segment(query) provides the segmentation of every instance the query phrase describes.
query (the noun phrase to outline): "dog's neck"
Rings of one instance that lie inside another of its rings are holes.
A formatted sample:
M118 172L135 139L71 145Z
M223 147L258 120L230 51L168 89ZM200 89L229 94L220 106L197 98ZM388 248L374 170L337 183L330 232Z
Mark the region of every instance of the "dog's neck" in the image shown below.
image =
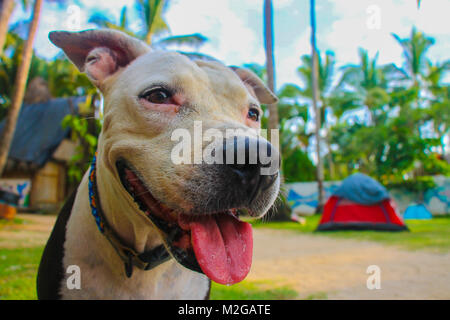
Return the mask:
M65 271L71 265L77 265L81 271L81 290L71 290L66 285L68 274L61 284L61 296L65 299L204 299L209 291L209 281L205 275L191 271L181 266L173 258L151 270L146 271L135 268L131 278L126 277L123 263L114 249L98 229L89 204L88 181L88 173L86 173L79 187L67 228L63 266ZM108 170L101 159L101 150L98 157L97 176L98 190L103 211L108 223L127 245L139 252L149 250L162 243L160 237L148 218L142 215L135 206L118 179Z
M155 227L148 218L143 215L126 191L122 185L118 177L111 172L104 164L101 153L99 153L96 166L97 182L97 186L100 199L109 199L100 203L106 219L111 228L115 231L121 240L128 246L140 253L162 244L162 240L159 235Z

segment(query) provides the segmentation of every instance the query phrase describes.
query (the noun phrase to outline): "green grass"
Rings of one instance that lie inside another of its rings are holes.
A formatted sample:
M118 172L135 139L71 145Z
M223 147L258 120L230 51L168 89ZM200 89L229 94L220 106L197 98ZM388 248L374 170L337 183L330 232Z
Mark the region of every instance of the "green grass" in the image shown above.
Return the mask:
M212 283L210 300L280 300L295 299L297 296L297 292L286 286L276 287L272 281L249 281L245 280L240 283L230 286L221 285L216 283Z
M0 249L0 300L12 299L17 300L25 300L36 299L36 280L37 270L43 250L43 247L9 249Z
M300 232L308 233L312 233L316 228L318 224L320 219L320 215L314 215L312 216L306 217L306 224L302 225L299 223L289 221L287 222L270 222L272 221L267 222L263 220L255 220L251 221L252 226L255 227L268 228L282 230L290 230Z
M316 228L320 219L320 215L317 215L306 218L306 225L302 225L292 222L252 222L253 226L257 228L269 228L283 230L290 230L302 233L318 236L323 236L379 242L383 244L400 246L402 248L410 250L426 250L444 253L450 251L450 216L436 217L430 220L407 220L406 223L411 232L362 231L340 231L318 232L313 232Z

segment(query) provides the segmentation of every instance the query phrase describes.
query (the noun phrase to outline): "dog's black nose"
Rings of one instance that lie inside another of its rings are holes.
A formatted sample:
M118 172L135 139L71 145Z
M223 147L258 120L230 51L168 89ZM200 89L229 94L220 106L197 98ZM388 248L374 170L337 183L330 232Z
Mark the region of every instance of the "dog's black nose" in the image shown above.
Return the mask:
M233 181L234 187L242 191L249 203L257 196L259 192L267 189L275 182L278 175L280 160L278 153L267 140L245 136L235 136L225 141L223 149L224 162L230 175L230 181Z

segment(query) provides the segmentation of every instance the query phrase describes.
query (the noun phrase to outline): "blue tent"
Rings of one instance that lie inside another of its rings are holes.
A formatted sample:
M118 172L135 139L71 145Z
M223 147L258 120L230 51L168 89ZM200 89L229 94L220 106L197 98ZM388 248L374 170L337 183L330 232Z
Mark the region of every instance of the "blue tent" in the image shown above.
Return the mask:
M388 192L385 187L375 180L368 176L360 173L355 173L350 176L343 181L341 185L334 193L335 196L342 198L361 204L367 205L371 205L382 201L390 198Z
M408 206L404 213L403 217L405 220L412 219L431 219L432 215L431 214L423 204L415 204Z

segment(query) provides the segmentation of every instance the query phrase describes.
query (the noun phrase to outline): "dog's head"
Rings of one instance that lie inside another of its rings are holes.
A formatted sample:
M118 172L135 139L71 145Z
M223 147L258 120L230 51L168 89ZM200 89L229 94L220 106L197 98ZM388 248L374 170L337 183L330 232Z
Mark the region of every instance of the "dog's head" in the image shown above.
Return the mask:
M220 283L234 283L244 279L250 268L252 249L251 225L238 219L241 212L257 218L264 215L274 202L278 194L280 181L278 169L279 151L259 134L262 112L260 103L274 103L277 99L258 77L248 70L227 67L218 62L194 60L175 52L153 51L140 41L114 30L89 30L81 32L52 32L49 39L62 49L77 67L86 73L104 95L104 120L99 147L99 161L116 179L117 184L136 202L136 213L148 216L159 230L172 254L181 264L197 271L201 270L213 280Z

